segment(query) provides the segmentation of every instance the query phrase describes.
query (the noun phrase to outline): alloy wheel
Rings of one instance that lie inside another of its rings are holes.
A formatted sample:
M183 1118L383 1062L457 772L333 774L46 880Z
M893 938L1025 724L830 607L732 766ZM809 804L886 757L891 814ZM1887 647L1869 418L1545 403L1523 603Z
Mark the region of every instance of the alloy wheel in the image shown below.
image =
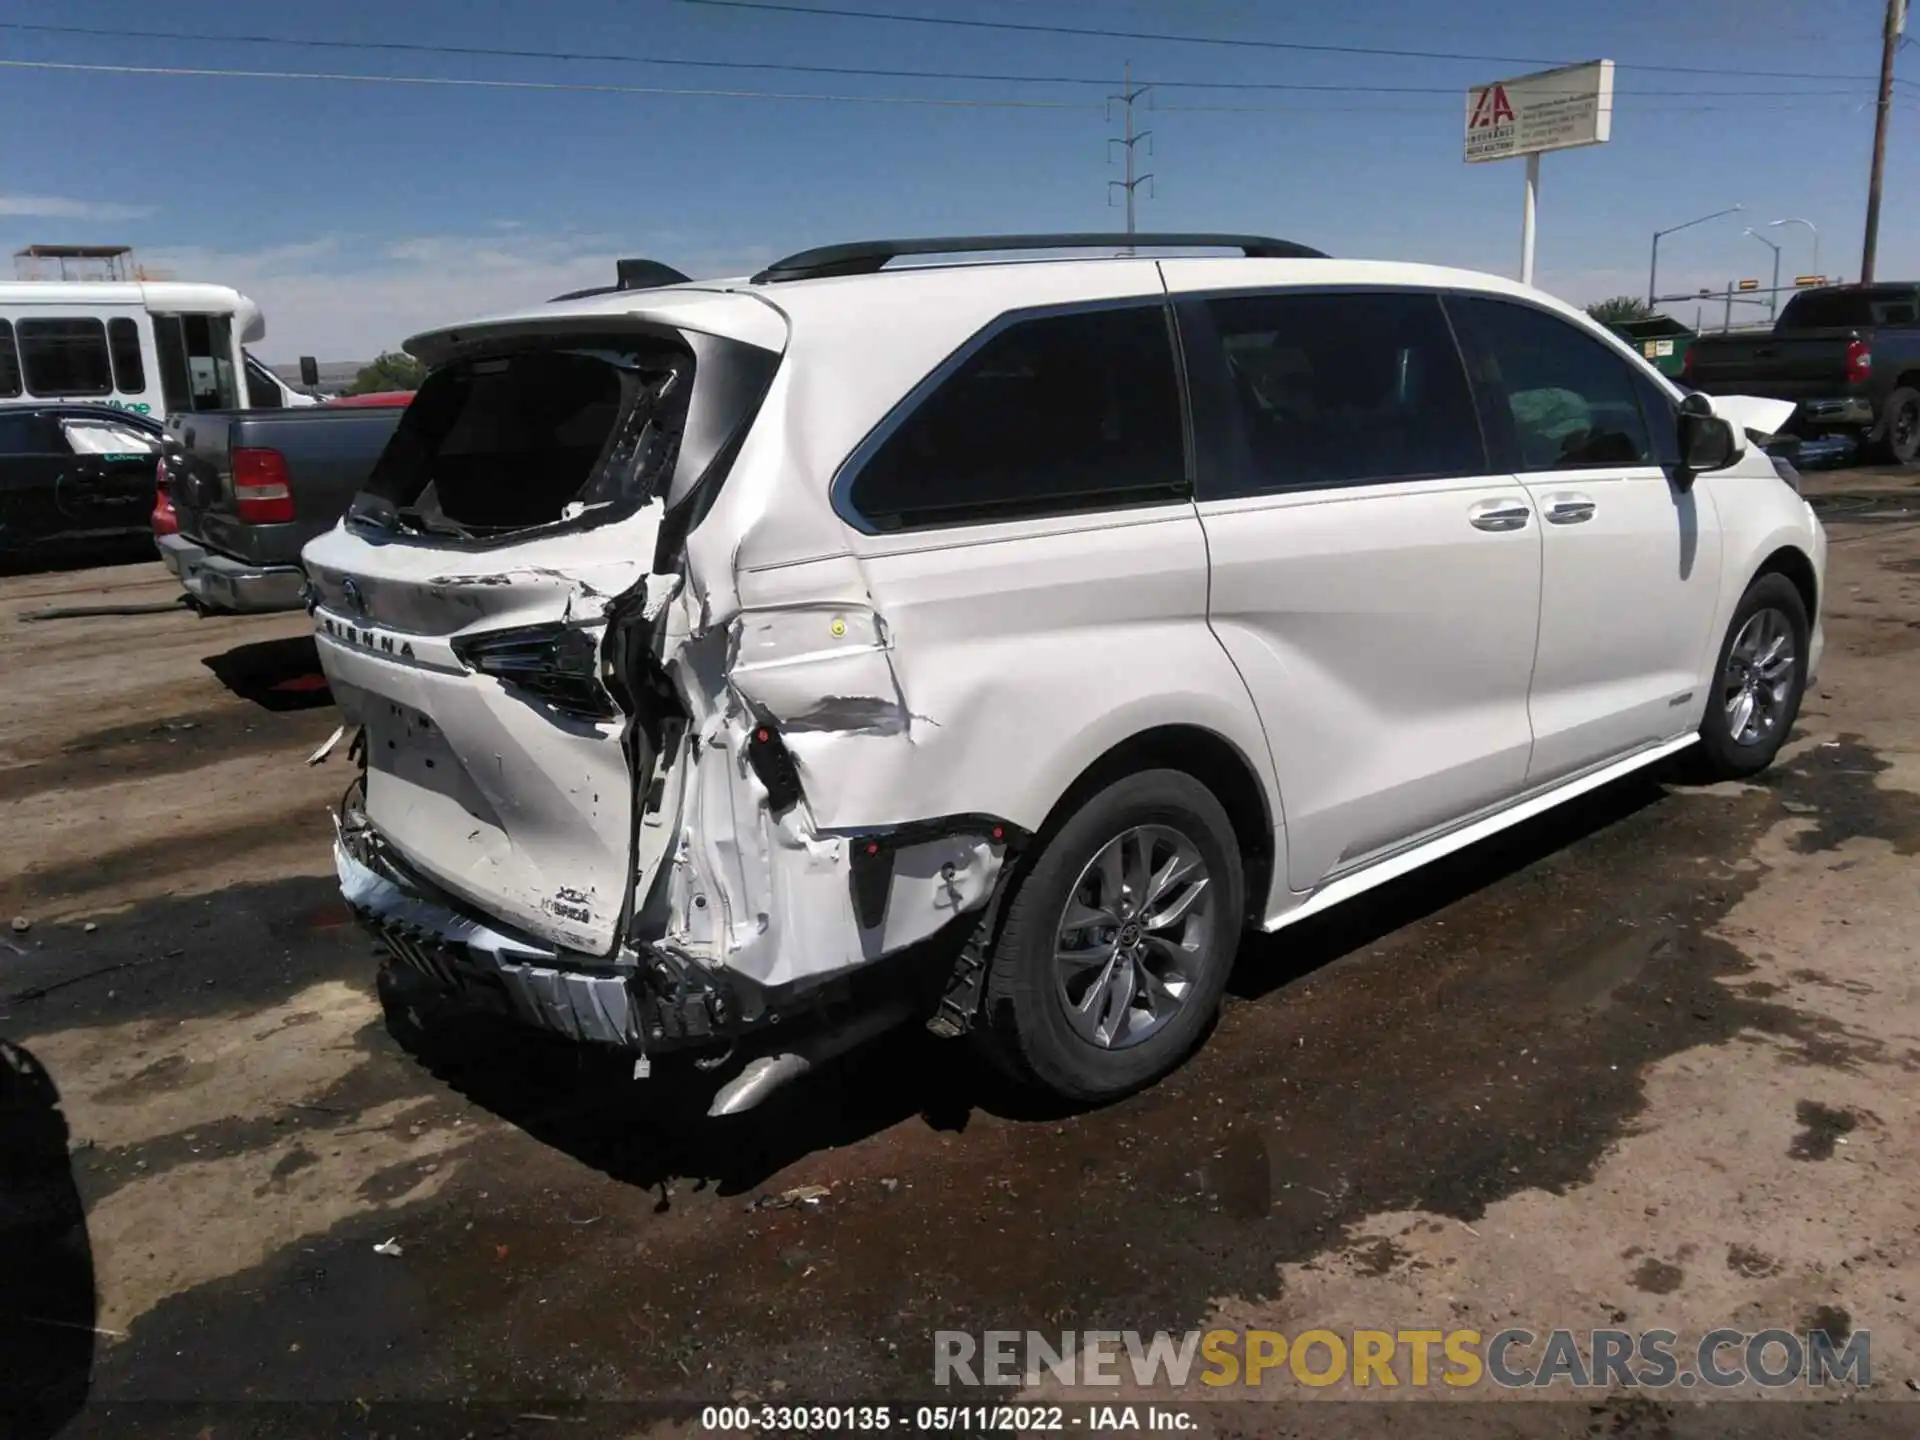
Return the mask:
M1213 954L1215 916L1211 880L1199 848L1185 835L1163 824L1132 827L1102 846L1086 864L1070 893L1056 930L1055 967L1057 995L1076 1034L1102 1049L1119 1049L1141 1043L1162 1028L1184 1005Z
M1730 649L1722 679L1722 699L1730 734L1736 745L1749 746L1761 744L1773 734L1790 707L1796 675L1793 625L1782 611L1771 607L1757 610L1742 627Z

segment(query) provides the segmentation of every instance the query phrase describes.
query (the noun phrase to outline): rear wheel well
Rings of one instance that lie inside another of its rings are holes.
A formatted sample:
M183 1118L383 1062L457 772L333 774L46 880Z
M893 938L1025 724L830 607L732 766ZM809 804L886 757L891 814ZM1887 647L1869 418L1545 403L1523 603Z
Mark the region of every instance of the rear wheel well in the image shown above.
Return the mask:
M1785 546L1770 554L1756 572L1754 578L1771 573L1781 574L1793 584L1800 595L1810 624L1814 621L1818 614L1818 584L1813 565L1809 557L1797 547Z
M1214 732L1196 726L1171 725L1142 732L1115 746L1088 766L1054 806L1039 834L1042 844L1095 793L1130 774L1163 768L1186 772L1208 788L1225 809L1241 849L1244 864L1246 904L1250 915L1263 915L1273 871L1275 827L1266 796L1266 787L1241 750Z

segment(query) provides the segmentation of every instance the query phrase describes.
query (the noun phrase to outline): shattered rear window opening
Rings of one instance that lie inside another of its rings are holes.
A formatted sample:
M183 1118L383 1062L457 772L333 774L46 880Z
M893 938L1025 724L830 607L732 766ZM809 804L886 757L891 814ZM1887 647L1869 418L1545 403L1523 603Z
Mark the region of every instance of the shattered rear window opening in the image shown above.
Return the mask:
M355 520L412 531L481 540L581 518L586 523L623 516L660 493L671 476L693 363L691 355L658 343L636 346L630 338L609 345L535 348L456 361L430 374L409 406L352 512Z

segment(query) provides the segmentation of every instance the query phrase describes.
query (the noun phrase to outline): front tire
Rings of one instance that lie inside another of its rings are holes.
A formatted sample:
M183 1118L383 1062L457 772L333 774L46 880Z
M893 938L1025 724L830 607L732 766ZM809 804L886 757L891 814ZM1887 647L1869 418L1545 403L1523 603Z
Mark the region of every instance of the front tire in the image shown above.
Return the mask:
M1754 580L1736 609L1718 654L1694 765L1701 778L1710 781L1750 777L1769 767L1789 735L1804 694L1810 627L1801 593L1784 575L1769 572Z
M1244 881L1239 844L1226 812L1210 789L1183 771L1145 771L1112 784L1089 800L1048 839L1013 895L989 965L981 1036L1000 1066L1018 1080L1074 1102L1098 1102L1122 1096L1161 1077L1187 1057L1217 1013L1244 924Z

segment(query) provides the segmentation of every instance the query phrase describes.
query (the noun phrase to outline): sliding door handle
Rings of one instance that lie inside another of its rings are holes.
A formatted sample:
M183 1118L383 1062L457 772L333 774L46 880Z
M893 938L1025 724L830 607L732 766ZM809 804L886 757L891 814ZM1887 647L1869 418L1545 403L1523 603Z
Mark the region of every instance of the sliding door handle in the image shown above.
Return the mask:
M1568 493L1546 496L1545 517L1548 523L1559 525L1584 523L1592 518L1596 510L1595 502L1587 495L1576 493Z
M1522 502L1502 499L1483 501L1473 506L1469 512L1469 523L1479 530L1496 532L1524 529L1532 512L1529 506Z

